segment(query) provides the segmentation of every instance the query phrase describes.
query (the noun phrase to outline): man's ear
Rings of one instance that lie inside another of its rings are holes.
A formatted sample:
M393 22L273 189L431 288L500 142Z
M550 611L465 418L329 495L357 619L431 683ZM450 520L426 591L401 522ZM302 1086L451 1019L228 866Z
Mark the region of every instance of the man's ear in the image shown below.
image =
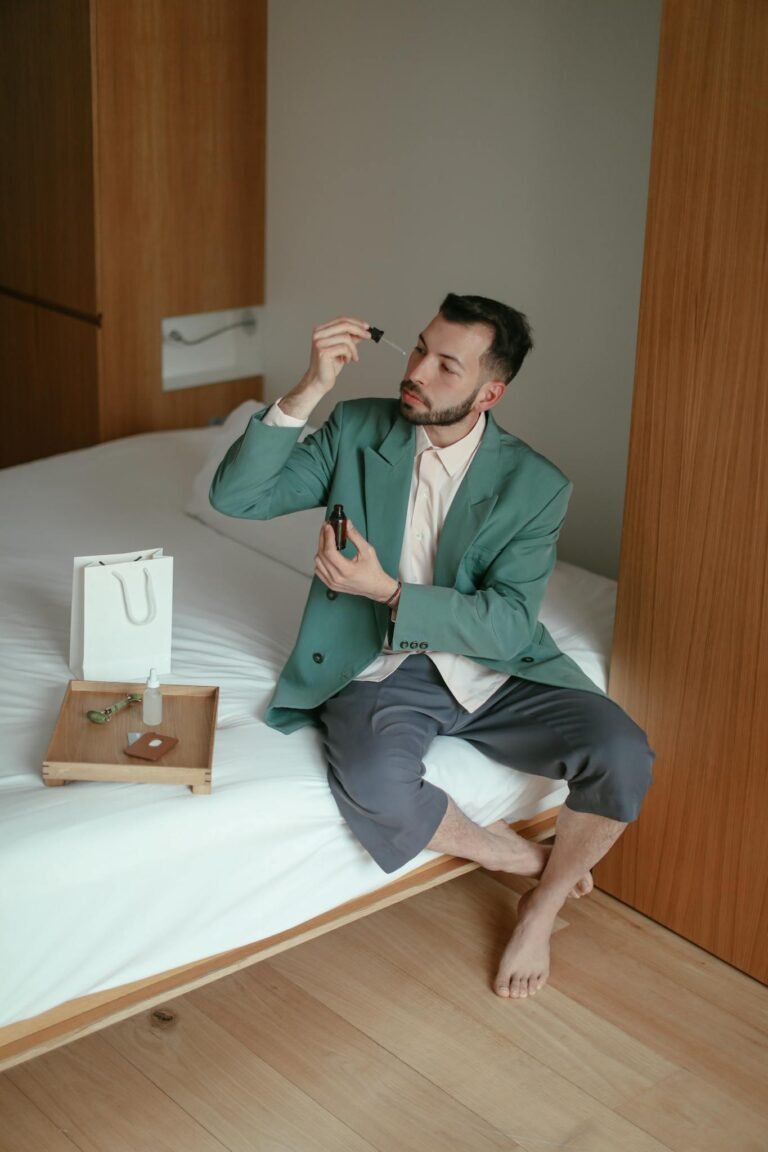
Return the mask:
M505 394L506 390L506 384L500 380L491 380L484 384L476 402L476 406L479 411L486 411L495 406Z

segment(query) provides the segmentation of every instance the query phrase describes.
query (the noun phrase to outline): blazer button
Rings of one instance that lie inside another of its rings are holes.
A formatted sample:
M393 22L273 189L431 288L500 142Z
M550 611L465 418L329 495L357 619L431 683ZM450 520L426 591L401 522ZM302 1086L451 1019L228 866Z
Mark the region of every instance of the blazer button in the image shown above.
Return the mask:
M428 647L428 643L424 642L420 642L419 644L419 648L422 649L427 649Z
M319 652L315 652L312 657L315 663L319 664L323 662L324 658L323 654Z
M405 641L401 641L403 642L400 642L400 647L401 649L405 649L409 648L409 643Z
M535 662L535 658L530 656L526 656L521 658L521 662L528 663L533 663Z
M337 598L338 593L334 590L328 589L326 595L329 600L333 600Z
M419 645L418 642L412 641L414 642L410 642L410 646L409 644L410 649L418 649Z

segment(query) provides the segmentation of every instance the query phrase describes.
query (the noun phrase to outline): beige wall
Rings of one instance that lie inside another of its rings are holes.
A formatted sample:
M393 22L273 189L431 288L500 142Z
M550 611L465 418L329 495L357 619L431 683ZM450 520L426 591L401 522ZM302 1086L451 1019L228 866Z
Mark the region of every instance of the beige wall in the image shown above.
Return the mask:
M266 395L271 400L293 385L306 367L311 326L343 312L382 326L407 349L448 291L496 296L528 314L537 346L495 413L501 424L556 462L576 484L559 556L607 575L616 575L620 539L651 137L660 0L386 0L272 0L269 13L268 186L267 192ZM365 347L362 364L344 370L333 400L360 395L395 395L404 362L383 345ZM315 412L319 423L333 406L329 400Z

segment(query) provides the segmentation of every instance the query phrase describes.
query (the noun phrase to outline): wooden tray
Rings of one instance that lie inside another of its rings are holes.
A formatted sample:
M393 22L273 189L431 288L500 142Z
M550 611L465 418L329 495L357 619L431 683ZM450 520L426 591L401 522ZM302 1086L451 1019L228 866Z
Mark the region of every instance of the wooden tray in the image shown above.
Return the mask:
M68 684L58 719L43 765L43 782L49 786L62 785L70 780L180 784L188 785L195 794L211 793L211 771L218 704L219 687L162 684L163 716L161 724L154 726L143 725L141 702L130 705L115 714L107 724L94 724L85 715L91 709L102 709L131 693L143 691L142 685L135 683L84 681L72 681ZM129 732L146 732L152 729L177 738L179 742L157 762L143 761L124 754Z

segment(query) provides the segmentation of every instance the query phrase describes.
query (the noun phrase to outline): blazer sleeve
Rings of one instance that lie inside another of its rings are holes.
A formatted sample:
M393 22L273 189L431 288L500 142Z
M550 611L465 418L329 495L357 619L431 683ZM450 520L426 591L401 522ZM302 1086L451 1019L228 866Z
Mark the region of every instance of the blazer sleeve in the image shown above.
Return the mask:
M547 582L555 563L557 541L567 510L573 484L567 482L553 498L489 561L488 567L473 574L478 589L468 595L453 588L414 584L403 584L391 641L392 650L413 649L449 652L480 660L508 662L532 643Z
M231 445L218 467L209 490L209 501L215 509L229 516L260 520L265 520L306 509L326 505L338 453L343 421L343 404L338 404L322 427L298 444L301 427L288 428L265 425L263 421L267 408L254 415L242 436Z

